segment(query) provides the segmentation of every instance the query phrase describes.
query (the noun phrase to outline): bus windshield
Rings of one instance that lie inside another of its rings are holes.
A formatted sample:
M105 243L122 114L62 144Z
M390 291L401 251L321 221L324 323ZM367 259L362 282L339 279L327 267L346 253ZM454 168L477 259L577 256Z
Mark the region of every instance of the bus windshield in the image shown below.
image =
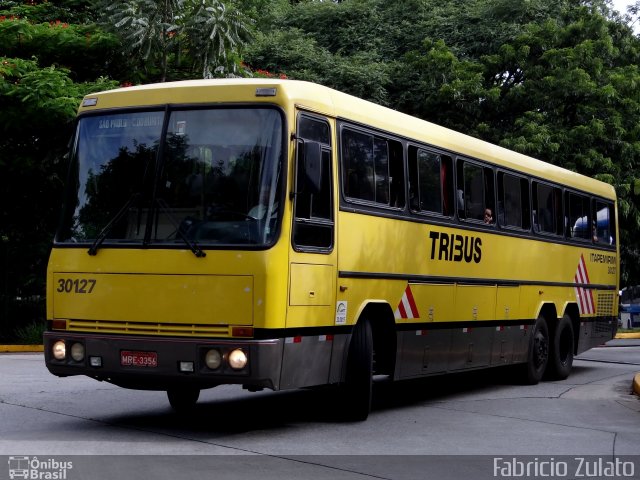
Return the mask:
M183 245L185 241L205 245L269 245L275 240L281 203L283 144L283 119L278 110L271 108L212 108L160 111L126 111L81 117L77 127L61 225L55 240L61 243L96 243Z

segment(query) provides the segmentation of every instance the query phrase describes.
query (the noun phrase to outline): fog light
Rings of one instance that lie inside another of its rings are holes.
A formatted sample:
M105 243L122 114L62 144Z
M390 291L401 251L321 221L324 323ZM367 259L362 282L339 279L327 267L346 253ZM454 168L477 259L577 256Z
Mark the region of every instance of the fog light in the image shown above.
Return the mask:
M186 361L180 361L179 364L179 368L180 372L185 372L187 373L194 372L194 362Z
M71 353L71 357L74 361L79 362L83 361L84 360L85 352L84 345L80 343L74 343L71 347L70 351Z
M52 347L52 351L53 357L57 360L64 360L66 357L66 346L64 342L65 341L59 340L54 343Z
M92 367L97 367L95 368L102 367L102 358L98 356L90 356L89 358L89 362Z
M235 349L229 353L228 360L229 364L232 369L239 370L243 369L247 364L247 360L248 362L247 356L243 350L239 349Z
M214 348L208 351L204 358L204 363L212 370L217 370L222 363L222 355L220 355L220 351Z

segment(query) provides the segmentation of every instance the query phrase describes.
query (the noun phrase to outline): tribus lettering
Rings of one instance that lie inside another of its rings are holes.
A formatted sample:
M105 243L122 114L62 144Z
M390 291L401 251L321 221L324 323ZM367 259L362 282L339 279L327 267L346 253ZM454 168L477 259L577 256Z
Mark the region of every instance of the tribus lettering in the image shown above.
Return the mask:
M457 234L451 235L435 231L431 231L429 235L431 240L431 259L434 260L437 253L437 259L441 260L459 262L463 260L468 263L473 262L480 263L482 254L482 242L480 238L476 237Z

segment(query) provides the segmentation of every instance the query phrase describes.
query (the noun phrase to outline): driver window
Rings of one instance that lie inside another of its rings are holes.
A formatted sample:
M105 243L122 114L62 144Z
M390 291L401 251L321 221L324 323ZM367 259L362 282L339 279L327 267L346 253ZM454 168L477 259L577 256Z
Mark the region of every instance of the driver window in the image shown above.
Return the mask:
M298 121L297 163L296 168L293 237L293 243L296 250L327 251L332 250L334 225L333 218L333 207L330 126L324 119L315 118L305 114L300 114ZM321 184L318 190L313 189L306 178L304 166L304 141L321 143Z

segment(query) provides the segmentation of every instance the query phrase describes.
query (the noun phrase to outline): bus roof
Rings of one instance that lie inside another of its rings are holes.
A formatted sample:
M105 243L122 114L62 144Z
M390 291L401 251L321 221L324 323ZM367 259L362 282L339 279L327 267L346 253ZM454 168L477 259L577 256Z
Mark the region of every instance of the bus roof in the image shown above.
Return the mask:
M493 164L589 192L605 198L615 199L615 189L610 185L571 171L402 113L321 85L303 81L292 80L234 78L230 79L192 80L127 87L86 95L78 113L113 108L175 104L200 104L229 102L234 103L259 102L274 103L287 108L294 105L333 117L352 121L402 137L469 157L487 161ZM265 89L258 95L257 88ZM271 87L276 92L268 92Z

